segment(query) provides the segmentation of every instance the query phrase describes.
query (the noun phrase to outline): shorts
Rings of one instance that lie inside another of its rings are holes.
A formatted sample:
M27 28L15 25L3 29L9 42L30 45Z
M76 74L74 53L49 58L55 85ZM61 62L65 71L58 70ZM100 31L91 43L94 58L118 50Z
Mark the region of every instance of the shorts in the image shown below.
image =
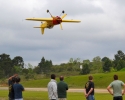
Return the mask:
M57 100L55 99L49 99L52 100Z
M123 100L122 96L116 96L118 97L113 97L113 100Z

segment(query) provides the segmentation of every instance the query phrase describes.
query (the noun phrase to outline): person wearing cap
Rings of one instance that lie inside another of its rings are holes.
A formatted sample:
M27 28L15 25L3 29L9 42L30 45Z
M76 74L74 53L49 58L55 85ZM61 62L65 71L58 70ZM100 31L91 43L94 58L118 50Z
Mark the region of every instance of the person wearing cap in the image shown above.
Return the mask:
M62 76L60 76L60 82L58 82L57 86L58 100L66 100L67 96L67 94L68 86L66 82L64 82L64 77Z

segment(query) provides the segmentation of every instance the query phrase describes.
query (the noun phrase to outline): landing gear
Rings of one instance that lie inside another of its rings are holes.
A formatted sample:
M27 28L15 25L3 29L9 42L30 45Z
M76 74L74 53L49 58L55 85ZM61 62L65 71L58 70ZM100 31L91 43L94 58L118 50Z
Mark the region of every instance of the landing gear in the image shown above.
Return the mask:
M65 13L64 9L60 15L61 17L62 13L64 14Z
M62 12L63 13L65 13L64 9Z
M50 10L47 10L47 14L49 11Z
M50 13L48 9L47 8L47 13L49 13L50 14L52 18L54 18L51 13ZM61 14L60 13L60 17L62 13L64 14L65 13L64 9Z
M47 14L48 12L51 16L53 18L52 14L48 11L50 10L47 10Z

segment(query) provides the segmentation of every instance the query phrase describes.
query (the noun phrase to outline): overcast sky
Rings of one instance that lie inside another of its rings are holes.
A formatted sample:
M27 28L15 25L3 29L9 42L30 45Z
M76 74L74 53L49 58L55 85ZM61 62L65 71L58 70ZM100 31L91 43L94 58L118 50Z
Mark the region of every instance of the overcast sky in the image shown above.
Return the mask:
M74 59L79 58L83 60L89 59L91 61L94 57L99 56L102 58L106 56L110 58L110 59L114 59L114 54L117 54L117 50L122 50L125 54L125 8L124 3L125 5L125 0L0 0L0 54L4 53L9 54L11 59L17 56L21 56L26 64L30 63L32 66L37 66L43 56L47 60L52 60L53 64L58 64L65 63L69 62L69 59L72 58ZM40 26L41 22L35 21L28 21L24 19L28 18L37 17L46 18L44 17L50 18L50 15L46 11L48 8L53 16L59 16L63 9L67 15L64 19L72 19L81 20L81 23L62 23L63 30L61 30L59 25L54 26L53 29L45 29L44 35L42 35L40 29L32 28L35 26Z

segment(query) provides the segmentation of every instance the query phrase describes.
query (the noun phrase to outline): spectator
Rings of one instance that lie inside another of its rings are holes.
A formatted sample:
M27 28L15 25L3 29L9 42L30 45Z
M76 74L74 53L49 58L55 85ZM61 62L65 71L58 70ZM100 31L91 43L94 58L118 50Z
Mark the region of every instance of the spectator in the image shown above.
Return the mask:
M122 95L124 95L125 93L125 83L119 80L118 79L118 75L114 75L114 81L110 83L110 84L107 88L108 92L112 95L113 95L113 100L123 100ZM123 93L122 90L122 85L124 88ZM112 88L113 88L113 92L109 89Z
M17 77L18 75L19 74L14 74L14 75L8 78L8 86L12 85L13 81L12 83L12 79L13 77Z
M58 96L58 100L66 100L67 96L67 93L68 87L67 83L64 82L64 77L62 76L60 76L60 81L57 85Z
M24 91L24 87L19 83L21 79L19 78L21 77L16 77L16 82L13 86L14 90L14 96L15 100L23 100L22 91Z
M19 75L17 74L12 75L14 76L9 77L8 81L9 91L9 95L8 93L9 100L14 100L14 93L13 86L15 82L15 78Z
M91 76L87 77L89 78L89 80L85 85L85 89L84 93L87 100L95 100L94 95L94 86L93 77Z
M57 89L57 84L55 78L56 78L55 74L51 74L51 78L50 83L49 81L47 88L48 86L48 95L50 100L58 100Z

